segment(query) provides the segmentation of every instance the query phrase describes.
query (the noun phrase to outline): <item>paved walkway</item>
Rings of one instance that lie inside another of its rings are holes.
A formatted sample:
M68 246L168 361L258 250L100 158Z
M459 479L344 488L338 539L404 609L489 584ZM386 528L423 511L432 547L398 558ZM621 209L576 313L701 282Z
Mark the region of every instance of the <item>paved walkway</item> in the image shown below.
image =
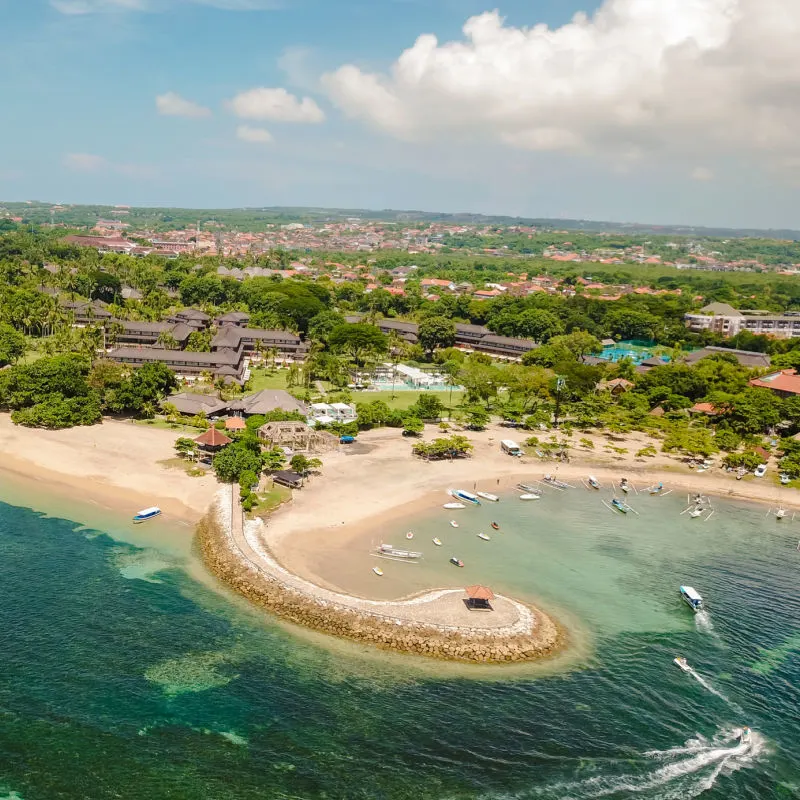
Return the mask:
M263 541L263 522L259 520L244 521L238 494L234 487L222 487L216 505L219 522L228 536L230 546L244 562L269 581L273 581L321 606L358 613L385 621L414 628L423 627L475 637L496 636L509 637L532 634L536 623L530 608L512 599L497 595L492 602L493 613L469 612L463 601L466 595L463 589L444 589L397 601L368 600L334 592L316 585L286 570L272 556Z

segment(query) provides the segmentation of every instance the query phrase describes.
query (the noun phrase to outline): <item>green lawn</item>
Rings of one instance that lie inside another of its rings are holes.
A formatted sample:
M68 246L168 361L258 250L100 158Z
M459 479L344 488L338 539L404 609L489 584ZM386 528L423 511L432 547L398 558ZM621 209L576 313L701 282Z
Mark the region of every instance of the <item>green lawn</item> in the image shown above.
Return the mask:
M251 372L251 379L252 393L266 389L287 389L286 379L288 374L288 370L277 370L274 372L270 372L263 368L254 368Z
M199 428L192 426L169 422L165 419L161 418L154 419L136 419L132 420L133 424L151 427L173 431L178 435L184 434L193 437L205 432L205 428Z
M392 399L392 391L360 391L352 393L353 403L369 403L380 400L386 403L391 409L404 410L413 405L421 394L434 395L447 407L450 400L450 391L423 391L396 391ZM453 408L461 402L464 392L460 391L452 391L452 398Z

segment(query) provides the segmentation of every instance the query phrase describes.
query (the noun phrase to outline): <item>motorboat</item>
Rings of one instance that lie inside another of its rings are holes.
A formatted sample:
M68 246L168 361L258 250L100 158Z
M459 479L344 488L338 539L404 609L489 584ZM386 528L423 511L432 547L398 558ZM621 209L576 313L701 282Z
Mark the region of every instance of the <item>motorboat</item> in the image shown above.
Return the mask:
M451 503L447 503L443 504L443 509L453 510L462 509L466 507L463 503L457 502L453 502Z
M477 495L462 489L449 489L447 493L457 501L474 505L481 505L480 500Z
M519 499L525 501L529 501L536 500L540 499L540 495L533 493L520 494Z
M617 510L626 515L630 509L630 508L625 502L618 498L612 498L611 503L612 507Z
M699 593L692 587L681 585L678 589L683 600L696 612L703 609L703 600Z
M393 547L391 544L381 544L377 549L377 554L383 557L407 560L415 560L423 557L421 552L410 551Z
M740 744L750 744L751 740L752 732L749 727L743 727L739 733L738 738Z
M451 564L452 564L458 567L464 567L464 565L463 561L462 561L456 557L451 557L449 560Z
M372 568L372 571L378 576L383 576L384 572L381 568L376 566Z
M589 474L587 481L590 487L596 490L600 490L601 486L599 482L595 476Z
M406 534L406 539L410 540L414 538L414 534L412 531L408 531Z
M485 541L490 541L491 537L486 534L481 532L477 534L477 537Z
M451 527L456 528L460 527L459 526L458 522L454 521L456 520L451 520L450 523Z
M139 511L133 518L133 522L137 524L153 519L161 514L161 509L157 507L151 507Z
M684 672L690 672L690 668L687 661L684 657L677 657L673 659L673 663L677 666Z
M499 530L500 527L498 523L493 521L492 523L491 521L491 527L495 530Z
M500 498L496 495L486 492L477 492L477 496L491 502L499 502Z
M433 541L434 545L438 546L442 546L443 543L442 542L438 537L434 537L432 541Z

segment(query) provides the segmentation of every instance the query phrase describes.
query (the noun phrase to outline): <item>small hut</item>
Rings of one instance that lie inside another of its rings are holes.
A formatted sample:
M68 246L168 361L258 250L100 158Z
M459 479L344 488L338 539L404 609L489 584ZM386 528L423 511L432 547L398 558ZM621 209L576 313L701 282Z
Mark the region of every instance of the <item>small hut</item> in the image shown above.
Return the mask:
M464 602L469 610L493 611L490 601L494 599L495 595L490 588L480 585L475 585L464 588L468 598Z
M232 440L222 432L213 427L208 429L205 433L193 439L205 453L213 455L220 451L222 448L231 443Z
M227 431L239 432L246 429L246 423L242 417L235 416L228 418L225 422L225 427Z
M303 479L301 475L291 470L285 470L272 473L273 481L278 484L293 489L301 489L303 484Z

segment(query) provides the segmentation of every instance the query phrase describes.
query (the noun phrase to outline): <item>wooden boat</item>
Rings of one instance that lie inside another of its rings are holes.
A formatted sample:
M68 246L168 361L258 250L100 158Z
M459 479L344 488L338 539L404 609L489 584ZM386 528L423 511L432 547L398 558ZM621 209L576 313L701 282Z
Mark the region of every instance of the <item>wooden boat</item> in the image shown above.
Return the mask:
M478 532L477 537L485 541L489 541L492 539L487 534L483 533L479 533Z
M596 490L601 490L601 485L594 475L589 475L587 480L590 487Z
M499 526L500 527L498 523L493 521L492 523L491 521L491 527L495 530L499 530Z
M422 557L422 552L409 551L393 547L391 544L381 544L377 549L377 554L383 557L404 560L415 560Z
M657 495L662 493L664 489L663 483L659 482L658 484L655 484L647 488L646 491L651 495Z
M571 484L567 483L556 478L555 476L549 474L544 476L543 483L557 489L562 490L569 488L574 488Z
M447 503L443 504L443 508L451 510L462 509L466 507L463 503L455 502L451 503Z
M448 489L448 494L457 501L474 505L481 505L480 500L477 495L462 489Z
M451 527L456 528L460 527L459 526L459 525L455 520L451 520L450 523Z
M500 498L496 495L486 492L476 492L479 497L491 502L499 502Z
M137 524L155 518L161 514L160 508L156 507L151 507L139 511L133 518L133 522Z
M462 561L456 557L451 557L449 560L451 564L452 564L458 567L464 567L464 565L463 561Z
M631 487L630 486L627 479L623 477L620 481L620 485L619 487L624 493L628 493L629 492Z
M385 574L384 573L382 569L376 566L372 568L372 571L378 576L382 576Z
M408 531L406 534L406 539L410 540L414 538L414 534L412 531Z
M516 487L519 491L527 493L537 493L537 488L533 486L526 484L522 483L518 483Z
M442 542L438 537L434 537L432 541L433 541L434 545L438 546L442 546L443 543Z
M533 493L526 493L519 496L519 499L525 501L537 500L540 499L540 495Z
M627 514L630 508L626 503L618 498L612 498L611 503L612 507L622 513Z
M702 516L703 512L702 508L696 507L689 511L689 514L690 518L696 518Z

